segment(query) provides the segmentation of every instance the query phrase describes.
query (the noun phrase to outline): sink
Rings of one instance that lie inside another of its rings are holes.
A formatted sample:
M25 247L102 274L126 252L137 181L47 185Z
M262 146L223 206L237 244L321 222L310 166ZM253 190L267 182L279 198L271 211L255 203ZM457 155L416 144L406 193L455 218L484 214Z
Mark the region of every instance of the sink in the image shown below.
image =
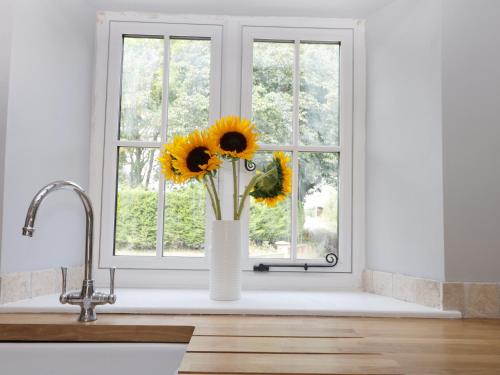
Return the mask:
M0 374L5 375L86 375L91 374L122 375L139 375L143 374L156 375L172 375L176 374L186 350L188 344L134 343L66 343L0 342Z
M134 325L30 324L0 324L0 375L86 375L91 374L122 375L157 375L173 375L177 373L194 328L188 326Z

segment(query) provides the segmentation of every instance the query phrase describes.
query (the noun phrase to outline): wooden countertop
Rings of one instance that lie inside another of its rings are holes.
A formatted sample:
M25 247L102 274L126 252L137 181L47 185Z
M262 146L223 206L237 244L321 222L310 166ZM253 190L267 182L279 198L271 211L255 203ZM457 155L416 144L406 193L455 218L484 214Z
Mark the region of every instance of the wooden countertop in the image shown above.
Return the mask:
M140 324L129 319L124 319L119 316L90 323L80 323L75 321L75 316L71 321L59 315L59 319L42 315L37 319L20 319L18 314L15 319L11 314L0 315L0 341L19 342L103 342L136 343L189 343L194 330L194 326L184 325L174 325L158 323L154 324L149 323Z
M466 320L394 318L320 317L291 316L167 315L125 315L101 314L97 322L85 326L93 326L196 326L195 330L178 374L276 375L375 374L437 375L450 374L499 374L500 362L500 320ZM0 324L52 324L79 325L74 314L0 314Z

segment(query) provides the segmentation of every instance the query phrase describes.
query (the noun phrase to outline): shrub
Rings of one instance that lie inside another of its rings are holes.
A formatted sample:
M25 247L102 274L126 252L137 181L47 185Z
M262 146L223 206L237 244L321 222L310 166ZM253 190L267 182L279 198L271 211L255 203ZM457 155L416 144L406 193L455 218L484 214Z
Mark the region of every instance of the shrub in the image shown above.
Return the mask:
M116 248L130 248L140 250L154 249L156 245L156 223L157 193L152 191L137 188L135 189L120 189L117 201L116 230Z
M202 184L189 184L179 188L167 189L165 196L164 235L164 247L177 248L199 249L204 247L205 239L205 196ZM117 202L116 233L116 247L122 249L147 250L155 249L157 228L156 222L157 202L157 192L136 187L135 189L120 189ZM250 240L257 244L267 243L272 245L281 240L289 241L289 231L290 223L289 202L285 201L271 209L261 204L252 204L249 232Z

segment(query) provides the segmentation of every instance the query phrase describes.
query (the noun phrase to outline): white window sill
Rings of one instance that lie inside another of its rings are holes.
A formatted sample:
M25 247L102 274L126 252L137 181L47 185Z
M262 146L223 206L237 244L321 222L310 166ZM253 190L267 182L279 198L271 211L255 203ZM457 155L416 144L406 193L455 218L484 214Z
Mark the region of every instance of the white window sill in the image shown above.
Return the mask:
M462 318L459 311L445 311L401 301L391 298L367 293L338 291L333 292L265 291L244 291L241 300L228 302L217 302L209 299L207 290L155 289L130 289L116 289L117 299L116 305L97 306L97 313L168 314L237 314L270 315L296 315L341 316L391 317L444 318ZM56 294L0 305L0 313L79 313L79 307L60 304Z

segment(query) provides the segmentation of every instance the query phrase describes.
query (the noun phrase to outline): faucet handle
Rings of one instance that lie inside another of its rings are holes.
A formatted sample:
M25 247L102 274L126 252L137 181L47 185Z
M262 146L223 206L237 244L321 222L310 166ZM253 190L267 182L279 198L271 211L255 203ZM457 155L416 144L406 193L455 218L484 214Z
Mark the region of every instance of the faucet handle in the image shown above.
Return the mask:
M109 267L110 277L110 295L113 295L114 293L115 275L116 267L111 267L110 269Z
M62 290L61 294L63 295L66 293L67 285L67 267L61 267L62 277Z
M107 294L107 303L112 304L114 304L116 301L116 295L114 294L115 274L116 269L115 267L111 267L109 270L110 274L110 292L108 296Z

